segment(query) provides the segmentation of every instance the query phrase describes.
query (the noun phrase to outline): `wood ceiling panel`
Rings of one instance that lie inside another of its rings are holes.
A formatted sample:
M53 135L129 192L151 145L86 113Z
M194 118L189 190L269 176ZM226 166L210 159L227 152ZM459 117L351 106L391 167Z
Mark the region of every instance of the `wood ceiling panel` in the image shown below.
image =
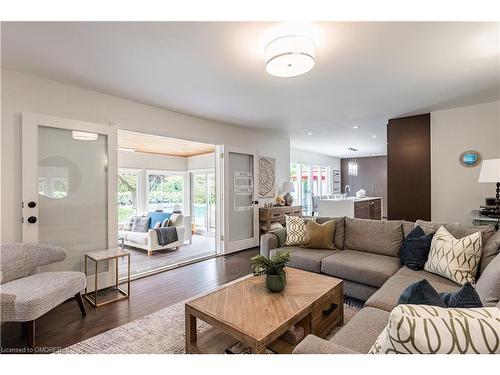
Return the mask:
M138 152L185 157L200 155L215 152L215 146L208 144L154 135L118 130L118 147L132 149Z

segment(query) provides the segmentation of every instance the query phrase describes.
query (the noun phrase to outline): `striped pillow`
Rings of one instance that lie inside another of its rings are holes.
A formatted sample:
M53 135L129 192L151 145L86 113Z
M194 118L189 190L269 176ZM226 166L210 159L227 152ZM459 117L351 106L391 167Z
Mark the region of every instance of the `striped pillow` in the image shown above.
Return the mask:
M477 271L481 256L482 248L482 237L479 231L463 238L457 239L452 236L442 225L433 236L428 259L424 266L424 270L442 276L462 285L468 282L474 284Z
M399 305L392 310L386 327L379 336L369 352L373 354L489 354L500 353L500 309L495 307L483 308L446 308L422 305Z

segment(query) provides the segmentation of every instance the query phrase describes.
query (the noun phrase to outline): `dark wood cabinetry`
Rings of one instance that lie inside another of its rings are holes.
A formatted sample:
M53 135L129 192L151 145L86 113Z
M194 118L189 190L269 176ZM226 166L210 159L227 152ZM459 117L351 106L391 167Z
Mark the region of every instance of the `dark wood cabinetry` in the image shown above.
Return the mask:
M382 215L385 216L387 215L386 199L387 195L387 157L383 156L376 156L372 157L365 157L355 158L358 165L358 173L355 177L348 174L348 163L350 159L341 159L341 170L342 192L345 190L345 186L349 185L352 196L360 189L365 189L367 197L382 197L382 203L385 207L382 208Z
M364 219L381 220L382 215L381 214L381 199L371 199L354 203L354 217Z
M388 196L387 206L388 210L388 219L414 221L418 219L431 220L431 166L430 143L430 114L421 115L389 120L387 128L387 139L388 143L387 150Z

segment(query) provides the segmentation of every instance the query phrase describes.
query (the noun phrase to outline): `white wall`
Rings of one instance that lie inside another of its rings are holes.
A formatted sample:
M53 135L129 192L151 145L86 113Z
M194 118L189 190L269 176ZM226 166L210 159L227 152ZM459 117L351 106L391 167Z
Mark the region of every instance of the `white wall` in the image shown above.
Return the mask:
M124 99L8 70L2 69L1 78L2 88L1 99L2 103L1 172L2 181L1 202L2 209L1 213L2 219L1 238L2 242L18 241L22 240L21 212L21 112L32 112L72 119L105 124L112 122L117 123L121 129L161 135L214 144L223 144L255 150L262 155L274 157L276 161L277 180L281 181L289 179L290 149L289 140L273 133L232 126L147 105Z
M187 170L213 169L215 168L215 153L211 153L207 154L188 157L187 160Z
M340 158L325 155L306 151L298 149L291 148L291 157L290 155L291 162L304 162L321 166L329 166L333 169L337 169L340 170Z
M480 205L484 203L484 197L495 196L495 184L478 184L480 165L472 168L463 167L459 162L459 155L463 152L469 150L475 150L481 153L483 159L500 158L500 101L489 103L462 107L446 110L431 112L431 203L432 221L453 221L471 225L470 216L471 209L478 209Z

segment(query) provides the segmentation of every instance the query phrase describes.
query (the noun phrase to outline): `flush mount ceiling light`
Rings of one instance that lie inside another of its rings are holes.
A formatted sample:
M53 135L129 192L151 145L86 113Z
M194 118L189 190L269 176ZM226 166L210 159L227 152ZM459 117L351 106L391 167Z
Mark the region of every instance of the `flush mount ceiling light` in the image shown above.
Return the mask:
M92 141L98 139L98 134L94 133L79 131L72 131L72 138L76 140Z
M315 46L313 40L307 37L298 35L290 35L275 39L268 44L265 49L265 53L266 71L271 75L278 77L292 77L301 75L311 70L315 64Z

